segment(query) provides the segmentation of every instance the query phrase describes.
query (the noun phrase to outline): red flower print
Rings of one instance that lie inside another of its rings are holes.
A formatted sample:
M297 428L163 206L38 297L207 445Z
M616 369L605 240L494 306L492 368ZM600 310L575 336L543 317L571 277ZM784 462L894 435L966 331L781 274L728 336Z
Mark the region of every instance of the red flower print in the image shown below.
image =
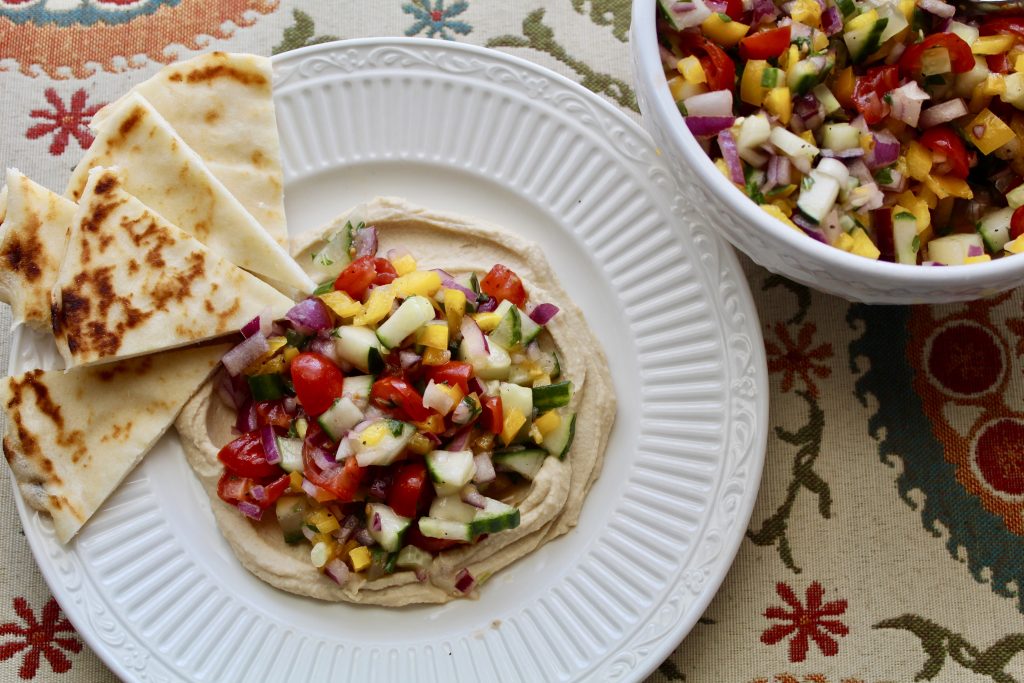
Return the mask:
M0 644L0 660L7 660L26 649L19 672L20 677L25 680L35 678L39 665L40 655L44 656L54 673L63 673L71 669L72 663L60 649L76 653L82 651L82 644L75 636L74 627L62 616L59 604L51 597L42 610L40 623L26 600L20 596L13 599L14 610L24 623L10 622L0 625L0 636L16 636L16 638Z
M765 346L768 357L768 370L773 373L779 372L783 373L781 389L784 393L792 390L795 377L802 379L811 397L816 399L819 395L817 386L812 377L827 378L831 373L831 368L823 362L834 356L831 343L824 343L810 349L816 329L813 323L806 323L799 329L795 342L784 323L778 322L773 329L782 347L770 340L765 339Z
M812 639L825 656L835 656L838 652L838 643L828 633L844 636L849 633L848 627L838 620L823 617L843 615L847 608L847 600L838 600L822 604L824 590L819 582L815 581L806 590L806 605L802 604L792 588L781 582L776 584L776 591L791 609L773 606L766 609L763 614L766 618L779 620L783 622L770 627L761 634L760 641L768 645L773 645L792 635L789 641L789 662L803 662L806 658L808 650L808 639Z
M94 139L88 127L89 120L105 105L103 103L86 106L88 95L84 89L80 89L73 93L67 107L53 88L47 88L44 93L53 110L37 109L30 112L32 118L48 120L37 124L26 130L26 136L30 139L37 139L46 135L54 134L49 149L51 155L57 156L65 152L70 136L74 136L82 149L87 149Z

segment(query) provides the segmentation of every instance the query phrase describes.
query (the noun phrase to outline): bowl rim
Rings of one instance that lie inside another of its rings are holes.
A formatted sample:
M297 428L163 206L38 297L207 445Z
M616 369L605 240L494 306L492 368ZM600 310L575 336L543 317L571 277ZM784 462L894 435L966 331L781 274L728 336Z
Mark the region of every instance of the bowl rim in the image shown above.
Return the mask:
M772 240L788 251L832 270L854 271L859 277L883 279L891 283L963 284L977 280L980 274L987 281L1009 282L1015 278L1024 279L1024 259L1000 258L987 263L971 264L971 268L957 267L928 267L868 259L817 241L790 228L760 209L755 203L721 174L682 121L666 83L658 46L655 17L656 0L635 0L632 21L631 46L635 58L637 87L646 95L652 110L643 114L654 116L668 132L670 143L707 188L757 229L765 231Z

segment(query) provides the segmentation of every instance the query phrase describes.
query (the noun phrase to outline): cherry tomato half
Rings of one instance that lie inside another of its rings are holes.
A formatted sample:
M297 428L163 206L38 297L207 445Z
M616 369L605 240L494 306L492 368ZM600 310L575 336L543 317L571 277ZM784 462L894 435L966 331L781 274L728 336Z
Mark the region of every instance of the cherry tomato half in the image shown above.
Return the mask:
M969 172L969 164L967 151L961 138L956 134L952 128L946 125L940 125L927 130L920 136L920 144L933 151L942 153L946 158L951 168L951 174L964 180Z
M269 425L286 429L291 425L291 417L285 410L282 401L278 400L276 401L263 401L255 403L255 408L257 419L257 425L261 427Z
M335 496L342 502L351 502L355 497L361 483L368 469L359 466L355 457L347 458L343 466L330 471L320 470L309 453L309 449L304 449L304 464L303 475L314 485Z
M1024 205L1014 210L1011 220L1010 227L1010 235L1011 239L1016 239L1022 235L1024 235Z
M791 32L791 26L784 26L759 32L742 39L739 45L740 56L744 59L766 60L777 57L787 50L790 44Z
M454 361L449 362L438 366L427 366L426 376L428 380L432 380L437 384L445 383L452 387L458 386L464 394L470 393L468 384L473 374L472 365L466 362Z
M496 263L480 283L481 289L484 293L500 302L506 299L519 308L525 303L527 296L525 289L521 280L515 272L503 265Z
M281 473L280 465L268 463L259 432L253 431L240 436L224 446L218 453L218 458L228 471L241 477L257 479L273 476Z
M398 467L394 474L387 498L387 504L399 515L411 518L416 516L418 510L422 507L421 502L425 500L425 495L430 487L425 486L428 477L424 463L408 463Z
M864 117L866 122L871 125L881 122L890 112L890 105L884 101L884 95L896 87L899 81L899 69L895 66L884 66L867 69L865 74L857 78L854 89L853 98L856 108Z
M920 71L923 53L930 48L941 47L945 48L948 52L953 72L958 74L969 71L975 67L975 59L970 47L962 38L952 33L940 33L930 35L921 42L908 46L900 58L899 65L904 74L911 76L917 75Z
M681 45L687 53L697 56L705 72L708 88L713 91L733 88L736 76L735 64L724 50L698 33L685 32L680 34Z
M493 434L498 434L502 432L504 418L503 413L503 409L500 397L494 396L487 396L482 399L482 410L480 420L480 424Z
M431 415L431 410L423 406L422 396L402 377L389 376L376 381L373 385L371 391L371 399L378 407L396 409L412 420L418 422L425 420Z
M343 374L333 362L321 354L313 352L303 352L294 358L290 367L291 376L299 402L310 416L315 417L327 410L342 394Z
M225 470L218 483L217 496L229 504L236 505L241 502L248 502L256 505L262 509L266 509L280 498L288 488L290 484L290 478L286 473L275 479L266 479L259 482L247 477L242 477ZM252 488L257 485L263 486L264 492L262 499L258 500L252 495Z
M986 20L979 28L981 36L988 36L1000 33L1013 34L1024 39L1024 17L1020 16L1013 16Z
M363 300L370 285L383 285L392 282L397 276L397 272L387 259L364 256L353 261L340 273L335 282L334 289L348 293L351 297L357 300Z

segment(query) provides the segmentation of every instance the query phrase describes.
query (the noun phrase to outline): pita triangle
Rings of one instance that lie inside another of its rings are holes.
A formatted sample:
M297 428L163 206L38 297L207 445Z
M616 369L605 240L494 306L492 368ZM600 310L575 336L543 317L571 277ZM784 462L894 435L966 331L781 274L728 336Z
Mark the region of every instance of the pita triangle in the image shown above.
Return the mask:
M246 323L266 308L275 319L283 316L294 303L269 285L227 261L173 225L126 191L120 169L97 168L91 172L71 227L68 247L53 293L53 328L58 348L68 368L117 360L191 344L238 331Z
M128 92L140 94L203 160L209 169L278 243L287 250L289 245L285 216L279 140L272 91L272 73L270 59L258 55L229 53L215 51L167 66ZM89 122L94 132L102 129L119 104L120 99L99 111Z
M260 224L210 171L200 158L147 101L137 94L128 94L109 117L72 175L65 195L77 201L84 191L91 168L117 166L124 170L126 189L168 220L232 263L274 282L309 294L316 286L283 247L274 240Z
M3 439L3 451L27 505L52 516L58 540L67 544L169 427L185 403L212 371L229 347L229 343L174 351L92 368L78 368L68 372L36 370L0 381L0 398L6 410L6 432Z
M15 169L7 169L5 189L7 193L6 212L0 225L0 300L10 305L15 323L25 323L35 328L48 331L50 327L50 296L66 247L67 235L77 206L67 199L35 183Z

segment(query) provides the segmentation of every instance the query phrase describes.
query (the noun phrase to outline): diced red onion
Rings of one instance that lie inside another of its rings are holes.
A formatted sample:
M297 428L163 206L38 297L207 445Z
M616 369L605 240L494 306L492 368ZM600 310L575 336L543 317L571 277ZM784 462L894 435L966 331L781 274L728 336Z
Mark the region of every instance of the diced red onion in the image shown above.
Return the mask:
M731 127L735 121L735 117L710 117L688 116L684 120L687 126L693 135L700 137L708 137L717 135L718 133Z
M312 542L315 537L317 533L304 524L301 526L301 531L303 535L308 541Z
M410 350L408 349L400 351L399 356L400 363L403 370L408 370L414 367L421 362L422 358L420 355Z
M407 248L399 246L401 247L397 247L389 249L386 254L388 260L395 261L406 256L412 256L411 252Z
M260 485L255 485L250 489L250 493L254 500L258 502L263 502L266 498L266 490L264 486Z
M865 156L865 152L861 147L856 147L840 151L834 151L823 147L819 152L820 156L827 158L846 159L857 158Z
M463 317L461 324L461 332L466 348L467 355L471 358L477 358L486 357L490 354L489 346L486 337L477 324L469 315Z
M265 336L270 336L273 326L273 320L271 317L269 309L264 309L258 316L254 318L241 328L241 332L244 337L249 337L257 332L261 332Z
M451 451L460 451L465 450L471 430L468 428L462 428L456 435L446 448Z
M935 105L923 111L920 116L919 121L919 127L926 129L955 119L968 114L968 108L962 98L956 98Z
M979 139L985 135L986 129L986 125L980 124L973 126L972 131L975 137Z
M298 404L297 398L288 396L283 399L282 404L285 411L290 415L294 416L297 412Z
M865 158L867 165L870 169L876 169L891 165L897 161L900 151L900 143L889 131L880 131L873 134L874 138L874 144L872 150Z
M347 515L338 529L332 532L332 536L341 543L345 543L351 536L357 527L359 522L358 516L353 515ZM336 518L341 519L341 515L335 514Z
M885 64L894 64L898 62L906 49L906 44L898 41L891 49L885 60Z
M222 356L222 363L230 375L237 376L247 367L256 361L269 351L267 339L262 333L258 332L240 343Z
M337 450L335 454L335 460L338 462L342 462L346 459L354 454L354 447L353 440L346 436L341 439Z
M765 21L773 21L779 13L773 1L771 0L753 0L753 8L752 20L755 25Z
M246 397L237 395L234 387L234 383L231 377L225 372L218 373L215 387L218 394L224 404L236 410L244 401Z
M917 7L939 17L950 18L954 16L956 10L955 7L939 0L917 0Z
M309 446L308 449L310 452L313 460L319 468L327 473L337 469L337 462L332 459L328 452L321 448L316 446Z
M743 184L745 180L742 165L739 157L735 139L730 130L723 130L718 135L718 142L732 181L739 184Z
M473 479L474 483L481 484L489 483L495 479L496 475L491 456L489 452L485 451L474 455L475 474Z
M366 528L360 528L355 534L354 539L362 545L367 546L371 546L375 544L375 540Z
M477 306L477 311L482 313L489 312L493 312L497 308L498 304L498 300L490 296L486 301L482 303Z
M659 52L663 66L667 72L676 69L679 60L672 52L662 45L659 45Z
M426 581L428 577L427 571L419 568L414 569L414 573L418 581L422 583Z
M381 531L382 527L381 518L379 513L374 513L371 524L372 530L377 532Z
M467 569L463 568L456 574L455 589L464 594L470 592L473 588L475 584L475 580L471 573Z
M307 334L328 329L331 325L331 318L327 307L322 300L316 297L310 297L297 304L285 314L286 319L290 320L298 331Z
M388 495L390 487L390 483L386 477L378 476L372 480L368 489L369 495L380 500L385 500ZM376 527L379 523L379 515L375 515L374 524L374 530L380 530Z
M378 238L377 229L371 225L358 231L355 236L353 243L355 250L355 258L359 258L365 256L375 256L378 249Z
M333 558L324 568L325 574L340 585L345 585L348 581L350 572L348 566L339 558Z
M470 380L468 386L471 392L475 392L480 396L484 396L486 393L486 388L482 381L477 377L473 376Z
M302 482L301 486L304 492L309 496L315 498L321 493L321 489L308 480L304 478Z
M471 289L464 286L458 283L451 274L441 269L434 269L432 270L440 276L442 285L444 288L457 290L462 292L466 297L468 302L475 302L477 298L478 294Z
M769 160L767 175L768 182L772 187L777 186L786 185L791 182L792 174L792 168L788 157L782 156L772 156Z
M707 117L732 117L733 95L731 90L718 90L692 95L684 100L685 105L688 116Z
M873 175L862 159L857 159L848 165L850 175L856 178L863 183L873 182Z
M549 303L541 303L530 312L529 316L532 321L539 325L545 325L561 310L553 304Z
M879 183L879 187L891 191L889 192L901 193L905 190L908 183L907 178L905 175L894 169L890 171L891 182L887 183Z
M842 19L838 10L835 6L831 6L826 9L822 15L821 21L826 34L830 37L842 31L843 27Z
M912 79L906 84L890 92L891 108L891 116L913 127L917 126L920 119L922 103L931 97Z
M239 478L229 478L224 485L224 495L229 498L240 499L245 493L246 480Z
M462 501L476 508L481 509L486 508L486 498L482 495L473 487L466 487L461 496Z
M337 354L337 350L334 341L317 337L309 343L308 350L322 355L326 357L336 364L340 364L340 358Z
M923 261L922 264L924 266L946 266L947 264L941 262L933 261Z
M258 425L255 404L251 399L247 399L242 408L237 411L235 428L242 433L248 433L254 431Z
M260 507L247 501L242 501L237 504L238 509L245 515L251 519L258 521L261 519L263 510Z
M728 5L727 0L705 0L705 3L712 12L725 13Z
M972 257L982 256L984 253L984 248L976 245L968 245L967 256Z
M272 464L276 464L280 462L281 456L277 446L276 435L271 425L265 425L260 431L261 443L268 463Z
M794 102L794 112L806 121L805 122L817 116L823 112L823 107L820 101L811 92L796 98Z
M797 21L793 21L790 25L791 27L790 32L792 42L799 38L811 38L812 27Z
M824 233L819 227L803 217L799 213L794 212L792 219L805 233L816 240L828 245L829 243Z

